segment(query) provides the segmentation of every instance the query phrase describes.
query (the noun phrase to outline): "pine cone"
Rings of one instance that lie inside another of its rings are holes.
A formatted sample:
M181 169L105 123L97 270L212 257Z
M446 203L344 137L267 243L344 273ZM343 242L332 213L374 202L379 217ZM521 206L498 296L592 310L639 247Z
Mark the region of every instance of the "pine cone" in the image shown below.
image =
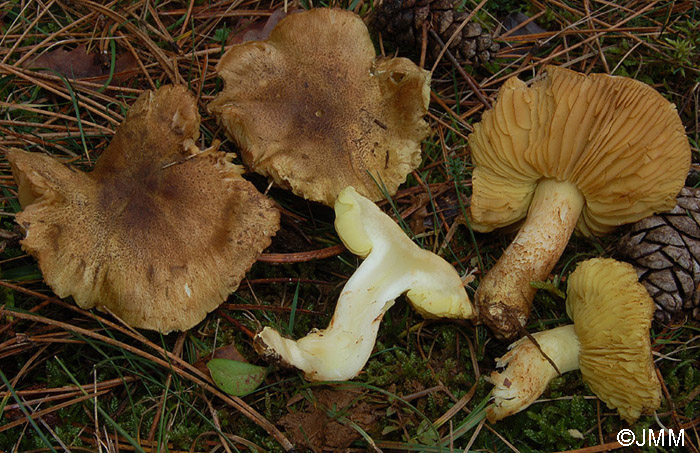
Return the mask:
M376 10L370 22L370 27L377 33L381 33L384 43L392 43L397 46L400 52L409 55L420 55L422 44L423 28L424 24L438 34L445 44L468 16L468 12L460 12L455 9L463 2L456 0L384 0ZM448 48L459 62L469 62L473 64L491 61L499 49L498 44L493 42L492 36L475 22L469 22L455 38ZM428 37L427 48L427 60L434 61L442 50L441 45Z
M694 319L700 319L700 229L700 190L685 187L680 193L677 199L677 205L672 211L648 217L632 225L630 230L622 239L618 247L618 252L622 258L632 263L638 272L640 279L656 302L657 308L655 317L658 321L667 322L674 316L683 312Z

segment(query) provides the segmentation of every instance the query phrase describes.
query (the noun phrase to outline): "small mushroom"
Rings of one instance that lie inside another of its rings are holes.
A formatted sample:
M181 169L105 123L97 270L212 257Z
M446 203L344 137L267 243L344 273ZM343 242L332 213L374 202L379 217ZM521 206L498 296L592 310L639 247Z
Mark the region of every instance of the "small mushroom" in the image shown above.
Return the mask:
M612 409L617 409L622 419L632 424L641 414L658 409L661 399L661 387L654 369L649 332L654 311L654 303L645 289L637 280L637 274L631 265L613 260L597 258L582 262L568 278L567 312L575 324L532 334L542 351L528 338L523 338L512 344L508 353L497 360L497 367L507 367L503 372L494 371L488 378L495 386L492 392L494 401L486 410L488 421L494 422L525 409L543 393L550 381L560 373L580 369L584 380L595 394Z
M277 184L305 198L332 206L339 192L351 184L361 194L375 201L384 198L377 184L383 184L390 195L421 162L421 142L429 133L429 127L423 118L428 108L430 74L404 58L377 58L367 29L361 18L352 12L339 9L320 8L290 15L279 22L267 39L234 46L223 57L216 67L226 86L209 107L241 149L243 160L252 170L269 177Z
M557 262L575 228L585 235L603 235L619 225L636 221L654 213L671 209L687 175L690 163L690 146L674 106L650 87L632 79L601 74L584 75L562 68L547 66L545 77L528 86L514 77L506 81L493 108L485 114L469 138L475 168L473 174L473 193L470 210L472 227L483 232L506 226L526 218L515 239L481 282L475 296L479 316L500 339L517 336L529 316L535 291L529 282L545 280Z
M164 86L155 93L149 91L142 94L130 109L124 121L90 173L78 171L47 155L14 149L7 153L17 184L22 211L15 220L27 230L21 247L37 259L45 280L59 297L73 296L79 306L110 311L132 326L167 332L188 329L200 321L232 292L279 227L279 215L271 202L241 177L242 168L231 163L231 157L213 147L201 152L195 143L199 135L199 118L194 97L182 86Z
M422 249L412 242L395 222L368 199L361 196L351 186L341 192L335 204L336 219L335 226L340 238L349 250L365 259L348 281L342 291L329 327L324 330L314 330L305 337L296 341L282 337L276 330L266 327L256 336L256 347L263 355L303 371L308 380L314 381L351 379L359 373L369 358L375 343L381 319L399 295L406 293L409 301L420 314L427 317L469 318L473 316L473 309L457 272L450 264L431 252Z

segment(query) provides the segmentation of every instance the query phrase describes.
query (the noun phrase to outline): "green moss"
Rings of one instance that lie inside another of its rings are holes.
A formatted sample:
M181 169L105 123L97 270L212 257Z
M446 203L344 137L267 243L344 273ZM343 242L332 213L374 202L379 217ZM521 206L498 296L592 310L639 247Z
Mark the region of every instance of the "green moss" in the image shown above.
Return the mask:
M588 402L581 397L576 396L568 400L562 400L551 402L527 411L518 418L527 417L523 422L523 432L532 447L536 446L546 451L556 451L580 448L586 443L594 444L596 439L594 434L583 435L595 426L595 404ZM584 439L578 439L582 434Z

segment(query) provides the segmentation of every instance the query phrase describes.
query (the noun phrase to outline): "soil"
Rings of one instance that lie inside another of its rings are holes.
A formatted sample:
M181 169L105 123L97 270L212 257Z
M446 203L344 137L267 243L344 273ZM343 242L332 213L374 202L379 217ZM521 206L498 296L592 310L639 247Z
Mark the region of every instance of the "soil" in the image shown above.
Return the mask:
M362 393L359 389L351 388L328 388L324 387L311 390L313 397L309 400L304 400L301 410L295 410L289 406L289 413L281 418L277 423L285 429L286 434L297 448L307 448L315 452L337 451L349 451L350 444L361 437L360 432L351 426L350 420L366 432L374 432L379 418L379 411L366 402L361 400ZM293 397L287 405L292 407L297 399Z

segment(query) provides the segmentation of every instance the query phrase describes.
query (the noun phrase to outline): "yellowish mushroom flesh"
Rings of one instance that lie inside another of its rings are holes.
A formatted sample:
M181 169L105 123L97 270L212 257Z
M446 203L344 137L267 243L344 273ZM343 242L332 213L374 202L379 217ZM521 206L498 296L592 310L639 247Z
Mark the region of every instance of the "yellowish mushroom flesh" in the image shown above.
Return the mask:
M256 337L258 349L265 355L302 370L308 380L314 381L351 379L360 372L372 352L382 317L398 296L405 293L416 310L425 317L470 318L474 313L459 275L451 265L438 256L419 247L411 241L394 221L369 200L358 194L351 186L341 192L335 204L336 216L336 231L351 252L366 258L347 282L341 293L330 325L325 330L314 330L305 337L295 341L284 337L273 329L266 327Z
M580 346L572 324L532 334L540 348L535 345L530 338L522 338L509 346L509 352L496 360L497 367L506 369L501 372L495 371L486 379L495 386L492 391L493 403L486 408L488 422L494 423L504 418L526 409L544 393L550 381L560 374L579 369L579 354ZM546 359L545 355L553 361L557 369Z

